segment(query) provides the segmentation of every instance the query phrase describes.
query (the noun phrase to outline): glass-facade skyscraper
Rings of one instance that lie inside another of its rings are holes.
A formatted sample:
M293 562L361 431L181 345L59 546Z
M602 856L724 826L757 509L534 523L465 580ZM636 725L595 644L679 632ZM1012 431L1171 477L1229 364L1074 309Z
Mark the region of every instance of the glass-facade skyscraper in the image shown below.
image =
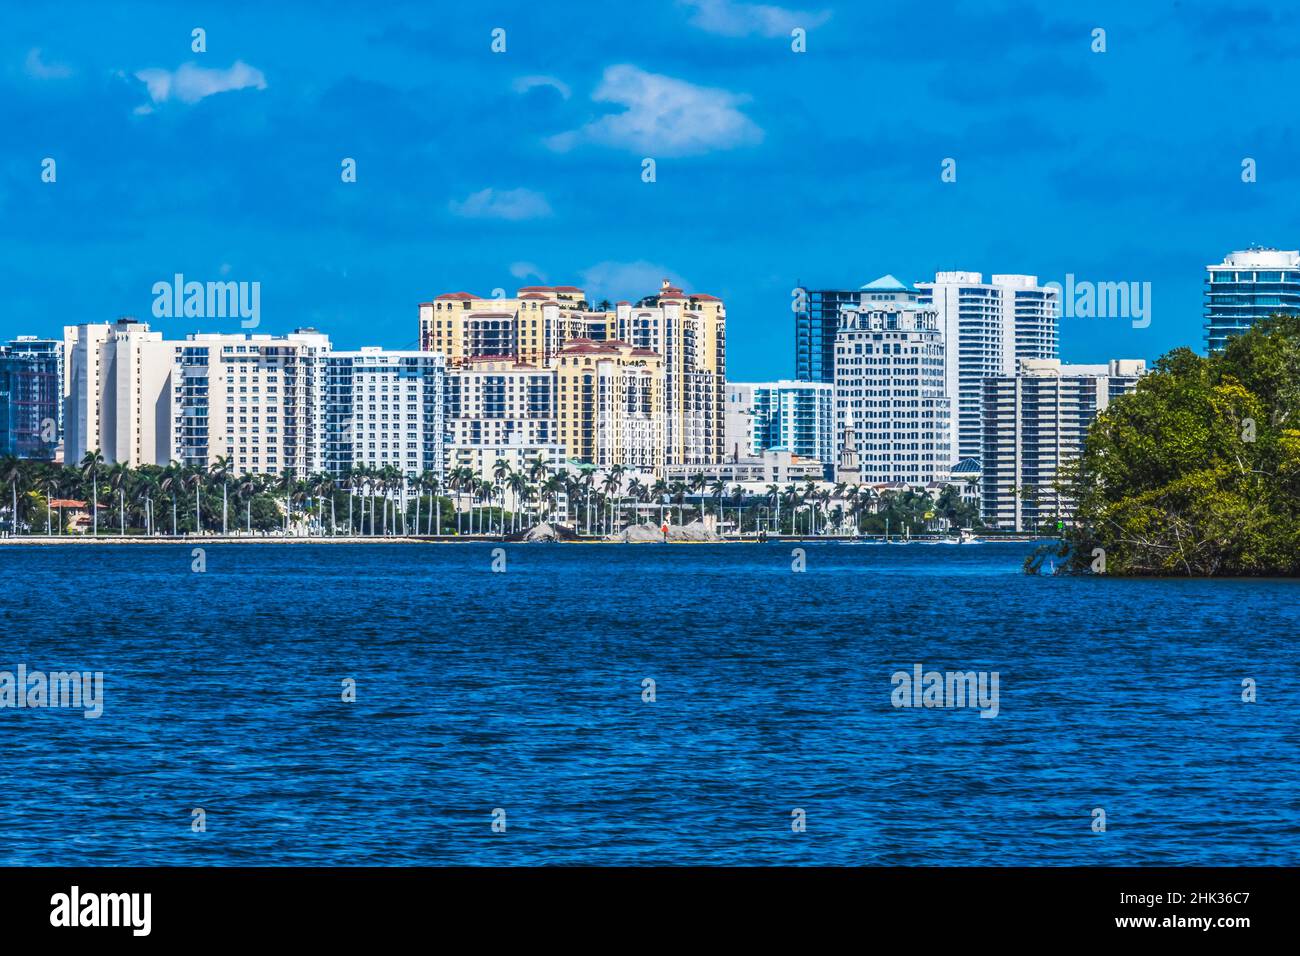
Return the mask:
M52 460L61 437L63 346L61 341L28 337L20 337L0 347L0 455L14 455L20 458Z
M1257 247L1231 253L1218 265L1208 265L1205 286L1205 317L1207 350L1213 352L1222 349L1229 338L1245 331L1257 320L1278 313L1300 314L1300 251L1286 251Z
M860 302L861 290L808 290L800 288L793 302L795 315L795 332L796 380L833 383L835 356L835 336L838 325L840 309L844 306L856 307Z

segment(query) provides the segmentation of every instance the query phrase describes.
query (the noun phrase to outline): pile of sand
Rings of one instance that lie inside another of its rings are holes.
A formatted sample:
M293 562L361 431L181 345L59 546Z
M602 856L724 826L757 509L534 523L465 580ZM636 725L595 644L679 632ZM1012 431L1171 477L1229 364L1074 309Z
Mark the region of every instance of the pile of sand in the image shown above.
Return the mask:
M686 542L714 542L722 540L716 533L706 528L701 521L695 520L684 526L669 525L666 536L659 527L653 524L641 524L632 526L606 538L609 541L623 543Z
M722 540L716 533L706 527L698 518L684 526L670 526L668 531L667 540L671 542L712 542Z
M636 524L607 537L608 541L623 543L654 543L663 541L664 537L659 527L652 524Z
M524 542L553 542L563 540L561 533L557 528L546 522L542 522L524 532L520 540Z

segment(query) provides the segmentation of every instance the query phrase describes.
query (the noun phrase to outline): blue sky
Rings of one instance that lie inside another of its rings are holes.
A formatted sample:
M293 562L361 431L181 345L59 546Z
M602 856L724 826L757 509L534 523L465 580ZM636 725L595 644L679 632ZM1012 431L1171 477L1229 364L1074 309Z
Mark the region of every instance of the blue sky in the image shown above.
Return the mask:
M64 323L150 315L153 283L172 278L261 282L261 332L314 324L342 346L414 344L418 303L440 292L573 283L615 300L649 293L662 275L728 301L730 378L770 378L793 373L791 288L857 286L887 272L917 282L943 268L1152 283L1152 324L1141 330L1120 319L1063 319L1062 358L1077 362L1156 356L1181 343L1200 348L1203 265L1249 244L1300 247L1295 91L1300 84L1298 15L1263 3L803 3L781 6L725 2L517 3L62 3L8 4L0 41L0 275L5 295L0 334L57 334ZM167 333L238 330L237 320L154 320ZM791 52L790 29L807 29L807 53ZM341 182L342 158L357 160L357 182ZM1242 158L1257 161L1258 182L1242 183ZM642 158L656 159L657 182L641 182ZM941 182L941 161L957 160L957 182ZM43 158L56 159L57 182L41 182ZM205 29L207 52L191 51L192 28ZM506 52L492 53L492 29L505 29ZM1096 27L1106 30L1106 53L1091 52Z

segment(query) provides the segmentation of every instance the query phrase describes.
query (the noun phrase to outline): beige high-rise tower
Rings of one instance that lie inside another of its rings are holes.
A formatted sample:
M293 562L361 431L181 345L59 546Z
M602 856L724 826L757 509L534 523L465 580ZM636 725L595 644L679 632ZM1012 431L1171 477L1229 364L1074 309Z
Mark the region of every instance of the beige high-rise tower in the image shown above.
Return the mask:
M705 293L685 293L665 278L659 291L632 304L624 300L611 309L592 309L583 290L575 286L531 286L520 289L514 298L486 298L463 292L445 293L419 306L421 348L445 354L451 372L493 359L571 373L575 365L569 347L580 344L579 353L598 347L608 368L630 368L627 350L634 350L636 363L657 364L662 377L661 398L651 404L657 421L655 438L638 426L621 437L607 431L604 443L595 440L600 423L573 418L583 410L575 405L564 411L562 381L556 430L570 457L598 464L593 455L630 467L636 462L654 459L656 473L665 465L701 466L719 463L725 455L725 405L726 311L721 299ZM622 371L621 378L638 377ZM645 452L654 445L662 450Z
M641 300L636 306L620 301L616 307L615 335L621 340L662 355L665 380L664 403L665 453L667 465L707 465L723 461L725 450L725 395L726 313L723 301L706 293L686 294L665 279L658 293Z
M177 343L164 341L160 332L150 331L148 325L126 317L115 322L64 327L65 370L65 462L78 463L89 451L98 451L108 463L124 463L134 467L146 464L168 464L175 455L172 398Z
M661 475L664 467L664 372L662 358L656 353L620 341L598 342L579 338L569 343L556 359L558 387L558 438L570 456L604 469L615 465Z
M550 366L558 352L572 339L587 338L599 341L611 338L612 314L590 310L582 289L572 286L532 286L519 289L514 298L496 297L484 298L465 292L445 293L419 306L420 326L420 345L423 350L440 352L446 356L449 368L458 368L471 361L486 358L512 359L519 364Z

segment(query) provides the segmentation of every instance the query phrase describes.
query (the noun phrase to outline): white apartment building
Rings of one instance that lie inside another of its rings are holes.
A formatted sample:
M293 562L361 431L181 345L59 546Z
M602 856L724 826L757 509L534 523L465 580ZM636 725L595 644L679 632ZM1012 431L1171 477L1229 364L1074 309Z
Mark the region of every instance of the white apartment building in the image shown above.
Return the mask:
M835 344L834 395L836 436L842 449L836 475L837 481L920 485L947 480L951 464L950 435L950 403L945 390L944 341L936 310L919 305L916 294L891 277L884 277L868 286L858 307L843 307Z
M409 478L431 473L442 480L445 460L444 396L445 390L445 358L441 354L424 351L390 351L377 347L364 347L358 351L334 351L325 356L324 413L325 470L338 477L361 466L373 470L393 468Z
M988 377L1014 374L1017 359L1056 359L1058 352L1059 295L1056 290L1040 286L1035 275L993 275L988 283L979 272L938 272L933 282L917 283L920 304L935 309L943 335L946 356L945 391L953 406L954 436L951 446L952 463L980 456L982 432L981 405L983 382Z
M756 454L754 410L754 385L749 383L727 382L724 415L724 461L735 461L741 458L751 458Z
M457 446L481 446L498 447L523 445L541 447L557 443L556 402L557 377L554 369L518 364L512 360L481 356L467 359L462 366L447 371L446 416L448 441Z
M1062 365L1057 359L1021 359L1016 374L990 377L983 385L983 428L981 488L981 504L984 523L1006 530L1032 532L1058 521L1072 521L1074 501L1055 485L1062 466L1079 456L1087 429L1095 417L1117 396L1133 391L1146 366L1143 360L1115 360L1099 365Z
M175 343L175 424L177 456L184 464L204 467L224 456L235 474L282 474L288 470L301 479L324 470L324 403L325 359L331 348L327 335L303 328L285 336L229 334L192 334L182 343Z
M160 332L150 331L148 325L126 317L114 323L67 325L64 330L65 462L76 464L90 451L98 451L107 463L124 463L134 467L146 464L167 464L177 455L173 423L174 343L164 341Z

